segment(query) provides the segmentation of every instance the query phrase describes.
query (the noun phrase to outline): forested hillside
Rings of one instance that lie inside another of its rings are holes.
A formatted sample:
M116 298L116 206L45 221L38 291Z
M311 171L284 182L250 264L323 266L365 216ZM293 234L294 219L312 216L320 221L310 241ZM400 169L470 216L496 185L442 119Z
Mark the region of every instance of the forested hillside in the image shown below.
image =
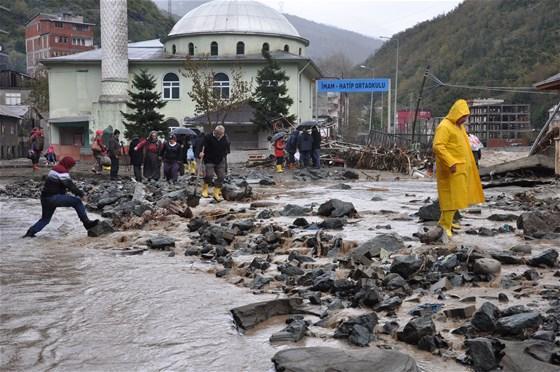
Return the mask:
M9 34L0 33L0 42L10 57L11 67L21 71L25 71L25 60L24 25L32 16L40 12L53 13L69 12L84 16L85 21L97 24L94 44L99 45L99 37L100 33L99 24L99 0L0 0L0 28ZM164 15L151 0L128 0L128 9L129 40L136 41L158 38L166 35L175 22Z
M448 14L420 24L396 35L400 42L399 81L399 106L406 107L410 101L415 102L426 66L431 64L431 72L442 81L462 85L510 87L531 87L534 83L560 71L560 6L558 0L467 0ZM435 83L428 81L423 107L432 109L435 115L445 115L450 104L457 98L496 97L519 103L530 103L532 107L532 121L535 128L544 125L546 111L558 96L492 92L483 89L479 90L438 87L434 87ZM394 39L387 43L366 61L367 65L374 68L378 76L394 76L396 43ZM366 97L362 97L363 105L367 104Z

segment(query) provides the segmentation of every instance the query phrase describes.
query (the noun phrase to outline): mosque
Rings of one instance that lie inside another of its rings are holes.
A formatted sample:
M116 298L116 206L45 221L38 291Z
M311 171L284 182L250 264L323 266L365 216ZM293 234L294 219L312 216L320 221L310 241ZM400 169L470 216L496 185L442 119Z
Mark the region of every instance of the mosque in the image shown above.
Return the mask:
M214 87L226 100L229 95L230 83L233 69L240 69L244 80L255 80L257 71L266 64L261 50L267 50L289 77L288 94L294 102L289 111L301 122L312 119L316 80L321 77L321 72L310 58L306 56L306 47L310 44L281 13L257 1L243 0L213 0L190 11L177 22L168 35L160 40L151 40L133 43L127 43L126 0L101 0L101 48L76 54L42 60L48 71L50 103L47 133L59 154L85 158L90 154L90 141L94 132L109 125L124 132L120 111L126 111L127 89L132 89L132 75L144 69L156 78L156 88L167 103L160 111L171 128L196 123L195 107L188 94L193 83L183 73L186 58L205 60L208 68L214 75ZM268 132L259 130L251 123L252 111L246 109L229 116L224 124L234 150L249 150L266 148Z

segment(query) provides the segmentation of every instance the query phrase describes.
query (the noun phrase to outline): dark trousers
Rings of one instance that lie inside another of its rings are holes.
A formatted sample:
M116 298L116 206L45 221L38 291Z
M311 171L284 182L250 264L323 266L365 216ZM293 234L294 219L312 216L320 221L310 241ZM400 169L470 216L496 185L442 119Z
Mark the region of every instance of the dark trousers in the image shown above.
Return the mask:
M142 166L140 165L133 165L133 170L136 181L141 182L142 180Z
M320 168L320 149L313 149L312 152L312 158L313 166L316 168Z
M41 231L50 221L57 207L71 207L75 209L81 222L85 223L89 221L85 207L79 197L63 194L58 195L54 195L46 198L41 198L42 214L41 219L34 224L29 230L28 233L33 235Z
M179 169L179 162L177 161L164 161L164 175L167 181L177 182Z
M209 163L205 163L205 174L204 181L206 184L210 184L215 176L217 177L216 181L214 182L214 186L220 188L222 187L225 178L226 172L226 160L222 159L218 164Z
M294 164L296 163L295 154L296 153L288 152L288 164Z
M276 157L276 165L283 165L284 163L284 157Z
M115 156L110 156L111 164L110 178L112 179L116 179L118 178L119 164L119 158Z
M476 150L478 151L472 151L475 161L475 162L478 168L480 157L481 159L481 150Z
M311 161L311 151L300 151L300 163L305 167L309 166Z
M159 180L160 176L160 161L157 154L150 152L146 152L144 160L144 175L148 180L152 179Z

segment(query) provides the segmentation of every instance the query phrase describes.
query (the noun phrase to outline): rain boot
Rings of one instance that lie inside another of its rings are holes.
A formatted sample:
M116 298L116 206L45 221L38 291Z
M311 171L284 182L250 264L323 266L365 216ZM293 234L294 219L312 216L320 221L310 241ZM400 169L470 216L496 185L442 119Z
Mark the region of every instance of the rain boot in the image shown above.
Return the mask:
M277 166L276 164L276 173L283 173L283 169L282 165L278 164Z
M208 188L208 184L206 183L204 183L202 189L201 194L203 198L209 198Z
M221 192L221 188L217 187L214 187L213 193L213 197L216 202L221 202L223 200Z

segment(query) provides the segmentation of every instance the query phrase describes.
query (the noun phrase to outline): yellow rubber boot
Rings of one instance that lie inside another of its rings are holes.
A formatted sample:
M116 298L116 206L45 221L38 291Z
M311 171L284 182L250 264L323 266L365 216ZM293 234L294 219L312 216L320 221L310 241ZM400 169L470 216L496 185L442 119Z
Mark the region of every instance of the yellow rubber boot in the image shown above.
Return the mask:
M443 229L449 238L451 238L453 234L452 231L453 218L455 214L456 210L444 210L446 211L441 211L441 215L440 219L438 223Z
M276 173L283 173L284 171L282 165L276 165Z
M195 175L196 173L196 163L193 161L191 161L190 164L190 171L191 175Z
M204 183L202 189L201 194L203 198L209 198L208 187L209 185L206 183Z
M213 197L216 202L221 202L223 200L221 192L221 188L217 187L214 187L213 193Z

